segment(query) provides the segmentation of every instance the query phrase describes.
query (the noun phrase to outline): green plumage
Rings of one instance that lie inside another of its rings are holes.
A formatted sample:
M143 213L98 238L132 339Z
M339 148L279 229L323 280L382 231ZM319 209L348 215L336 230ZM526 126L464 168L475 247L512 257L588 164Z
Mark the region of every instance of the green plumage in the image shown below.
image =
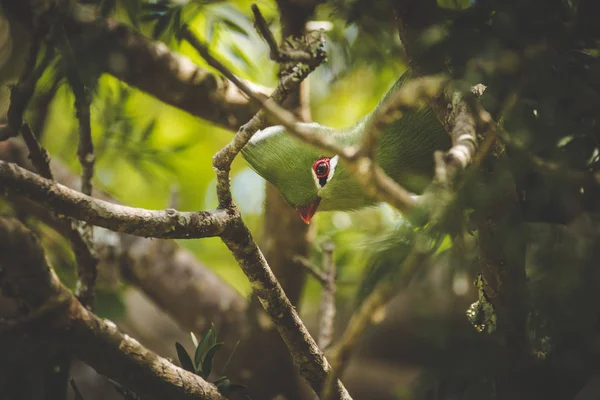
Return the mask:
M302 207L320 199L318 210L324 211L339 210L353 210L376 204L375 199L367 196L362 187L346 169L342 160L337 164L334 174L324 187L318 187L312 172L313 163L320 158L335 156L303 142L287 133L283 127L277 125L258 132L242 151L243 155L250 165L257 173L277 187L291 206ZM428 107L404 113L403 117L389 124L382 135L376 155L376 161L390 177L409 190L419 194L431 180L433 173L433 151L448 148L450 144L448 136L435 116ZM373 113L372 113L350 128L338 130L314 124L310 124L318 129L322 135L331 135L343 145L359 145L362 141L365 128ZM390 90L376 108L380 107L387 97L400 87L407 78L405 73Z

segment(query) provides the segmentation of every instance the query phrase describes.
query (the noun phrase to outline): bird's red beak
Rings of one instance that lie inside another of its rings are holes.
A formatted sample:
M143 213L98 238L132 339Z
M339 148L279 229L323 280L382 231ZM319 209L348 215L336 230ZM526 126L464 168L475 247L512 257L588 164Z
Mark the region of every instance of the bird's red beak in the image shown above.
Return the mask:
M298 212L302 220L307 224L309 224L312 218L316 212L319 204L320 202L320 198L317 198L316 200L309 204L304 206L299 206L295 208Z

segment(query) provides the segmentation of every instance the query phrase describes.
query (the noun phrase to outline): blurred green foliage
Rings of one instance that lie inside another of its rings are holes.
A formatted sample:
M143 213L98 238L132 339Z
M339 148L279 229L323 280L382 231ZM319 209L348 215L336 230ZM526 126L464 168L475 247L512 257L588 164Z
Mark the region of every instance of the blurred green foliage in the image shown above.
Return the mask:
M437 73L450 67L460 90L482 81L488 86L483 101L495 118L510 108L510 117L499 121L514 142L507 150L524 213L533 220L570 221L569 226L540 223L529 224L514 235L525 235L528 241L528 336L539 367L527 378L542 385L546 394L570 398L594 373L600 360L598 246L597 214L600 201L597 185L585 188L569 178L567 172L597 173L600 160L599 108L600 102L599 31L593 13L581 14L578 9L584 1L542 0L521 1L486 1L438 0L446 19L424 31L423 46L416 56L426 73ZM212 155L229 141L233 134L166 105L107 76L89 78L98 80L93 86L92 129L98 154L95 184L127 205L159 209L169 206L174 186L180 193L180 210L199 210L216 207L215 180L211 165ZM431 278L411 283L415 320L423 344L417 357L399 343L389 344L389 337L370 357L411 359L425 368L413 395L420 399L496 399L496 383L490 377L506 366L506 355L488 338L470 327L464 314L469 302L455 299L465 296L477 297L472 282L480 268L475 238L466 235L460 242L443 239L436 253L436 261L423 267L422 276ZM402 51L388 1L338 0L319 5L314 20L326 21L329 61L309 77L312 116L315 121L331 127L348 127L369 112L405 68ZM268 48L253 28L249 1L197 1L170 3L129 0L104 2L102 11L181 52L203 67L210 69L189 45L178 40L178 26L187 22L236 75L271 88L277 83L277 66L268 59ZM314 220L319 228L312 257L315 264L321 263L320 244L326 239L334 240L339 286L339 306L348 308L364 275L365 254L398 223L399 215L386 205L351 213L342 212L318 213ZM49 152L76 171L80 168L75 158L77 122L72 105L74 98L61 75L61 61L55 61L39 83L40 92L58 87L41 137ZM233 165L233 194L251 231L260 238L265 184L239 157ZM245 295L250 292L248 282L218 238L179 242ZM492 183L485 186L465 186L458 219L499 196L505 186ZM44 237L55 265L73 265L67 245L49 231ZM303 300L306 312L316 309L321 287L310 279ZM280 32L275 1L256 2L276 33ZM118 299L103 300L106 315L119 310ZM447 313L442 319L439 309L457 307L460 324ZM62 280L73 286L73 269L59 270ZM540 166L535 163L540 158L548 162ZM366 278L382 279L377 273Z
M102 75L94 88L92 108L92 131L97 153L95 184L122 202L132 206L159 209L169 207L172 189L178 190L180 210L202 210L216 207L215 180L211 165L213 155L233 137L231 133L160 102L148 95L126 85L107 75ZM202 67L211 69L186 42L178 42L176 23L187 23L210 45L211 49L238 76L268 87L274 87L277 81L277 65L269 60L267 46L254 29L250 9L251 1L170 3L129 0L114 5L109 11L119 20L138 28L149 37L155 36ZM311 92L311 109L314 120L325 125L340 127L352 125L371 110L405 67L389 58L385 52L370 58L376 63L365 63L365 51L376 52L369 36L360 33L357 24L346 24L342 15L336 18L335 7L325 5L319 9L318 16L332 21L327 47L332 61L309 77ZM321 213L314 219L319 228L319 236L333 238L337 243L336 255L340 271L340 278L349 282L340 291L341 295L352 297L361 275L362 258L354 248L375 233L381 233L382 227L391 227L390 216L394 214L388 206L353 213ZM42 136L44 145L54 157L58 157L75 171L80 169L75 155L77 144L77 122L72 105L75 98L66 84L61 84L52 103ZM232 185L234 195L251 230L260 237L264 196L264 181L246 166L242 158L234 161ZM192 250L200 260L213 269L242 293L248 294L251 288L231 255L217 238L189 241L179 241L181 245ZM277 8L272 1L258 1L258 5L277 36L279 31ZM59 61L42 76L38 88L42 91L51 87L57 78L61 82ZM307 286L306 306L317 307L320 289L314 281ZM388 36L393 48L399 49L398 39L393 33ZM169 16L169 24L160 19ZM71 115L65 115L65 110L73 110ZM175 11L181 14L176 18L172 17ZM160 30L156 29L157 24L163 24ZM317 251L314 259L321 259ZM74 283L72 276L66 282Z

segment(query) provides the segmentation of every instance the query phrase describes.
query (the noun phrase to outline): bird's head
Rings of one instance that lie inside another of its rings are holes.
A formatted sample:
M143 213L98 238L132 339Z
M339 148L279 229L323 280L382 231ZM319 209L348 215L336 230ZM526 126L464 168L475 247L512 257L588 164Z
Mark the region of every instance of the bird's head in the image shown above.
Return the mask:
M327 153L294 137L286 132L285 128L281 126L272 126L256 133L242 151L243 155L253 170L276 187L288 203L297 210L303 220L308 224L317 210L324 211L344 208L339 199L344 197L343 190L343 182L348 176L337 155ZM317 124L311 124L311 126L322 130L322 134L332 134L333 129L321 126Z

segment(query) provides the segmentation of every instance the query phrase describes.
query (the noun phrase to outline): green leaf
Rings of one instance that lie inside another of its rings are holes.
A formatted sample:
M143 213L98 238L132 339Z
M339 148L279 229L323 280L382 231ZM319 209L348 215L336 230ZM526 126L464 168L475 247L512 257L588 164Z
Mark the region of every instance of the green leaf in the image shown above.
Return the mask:
M225 376L221 376L221 377L216 378L212 383L218 386L221 382L224 382L222 381L229 379Z
M181 365L184 369L193 373L196 373L194 366L190 357L185 349L180 343L176 342L176 344L175 344L179 360Z
M130 21L134 27L139 28L139 21L138 16L140 13L140 0L123 0L122 3L124 7Z
M248 37L248 31L233 21L225 18L221 18L223 19L218 19L217 22L222 23L230 30L234 32L236 32L243 35L243 36Z
M179 40L181 39L182 23L182 7L178 7L175 11L173 15L173 29L175 33L175 37Z
M203 335L196 349L194 359L196 367L200 366L205 355L207 351L210 347L216 343L216 336L214 330L214 325L212 325L210 329Z
M126 313L126 307L123 298L123 293L118 290L110 289L103 287L99 287L96 289L95 304L95 311L97 315L115 321L117 321L124 317Z
M154 129L156 125L156 119L154 119L144 127L141 133L141 135L140 142L144 142L148 140L154 131Z
M117 4L117 0L102 0L99 7L99 12L101 16L105 18L109 16L109 14L113 13L116 8Z
M215 21L211 20L209 21L208 22L206 28L205 38L208 43L209 43L212 41L214 28L215 26Z
M233 57L242 63L244 68L252 71L256 69L254 64L250 57L237 45L233 43L230 48L230 51Z
M208 349L207 353L202 362L201 376L202 376L206 379L208 378L212 370L212 365L214 357L216 353L223 345L223 343L216 343Z
M195 348L199 347L198 346L198 341L194 333L192 332L190 332L191 337Z
M157 39L163 34L168 27L171 22L171 14L165 14L165 15L161 17L157 21L154 27L152 34L152 38L156 40Z

